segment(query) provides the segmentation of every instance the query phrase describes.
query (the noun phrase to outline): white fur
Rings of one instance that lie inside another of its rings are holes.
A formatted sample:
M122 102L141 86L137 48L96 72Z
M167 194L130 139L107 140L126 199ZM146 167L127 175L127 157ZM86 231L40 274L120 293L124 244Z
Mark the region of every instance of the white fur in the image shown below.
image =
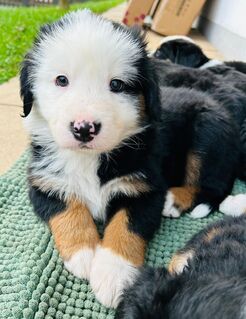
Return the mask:
M109 249L98 247L96 251L92 266L90 277L90 283L94 293L97 299L104 305L108 307L116 308L121 300L122 294L124 289L133 284L137 275L139 271L135 266L128 261L124 259L120 256L115 254Z
M245 213L246 213L246 194L240 194L236 195L231 195L229 196L220 204L219 209L221 212L227 215L235 216L239 216Z
M223 62L215 59L212 59L210 60L198 68L203 69L205 69L219 65L225 64Z
M99 153L111 150L119 145L123 140L139 131L138 121L140 116L138 109L139 101L138 97L127 94L118 94L111 92L109 84L111 80L116 78L128 83L138 76L138 71L134 63L140 58L141 52L137 41L133 40L127 33L113 27L111 22L86 10L80 10L64 16L62 23L57 23L52 34L43 35L39 44L35 46L30 55L33 65L31 79L35 101L35 106L39 117L46 121L53 139L61 148L79 148L79 142L75 140L70 130L70 123L78 119L88 119L102 123L100 133L86 145ZM64 75L69 79L69 84L66 88L55 85L55 80L58 75ZM29 132L38 134L37 130Z
M193 209L189 215L191 217L195 219L198 218L203 218L207 216L211 211L211 207L209 205L205 204L200 204L198 205Z
M160 41L160 45L162 45L164 43L175 40L184 40L192 43L196 43L189 37L180 35L172 35L174 36L169 36L165 37Z
M164 205L164 208L162 212L162 215L166 217L171 217L176 218L180 217L181 213L174 205L174 196L172 192L171 191L167 191L169 192L167 193Z
M128 181L134 178L146 178L143 174L136 173L128 176L124 176L120 178L116 178L101 186L97 172L99 164L99 154L92 152L82 152L75 150L59 148L49 137L47 133L48 129L45 124L39 121L35 122L31 121L34 125L39 133L38 137L32 139L44 147L45 151L42 158L37 162L33 162L29 165L32 171L31 177L38 180L39 188L44 191L57 194L63 199L68 200L75 198L86 204L94 218L100 220L105 220L105 207L112 196L118 193L122 193L128 195L133 194L137 195L136 191ZM35 111L29 115L33 116Z
M89 280L92 262L94 255L94 250L89 248L83 248L78 251L72 255L70 259L64 261L64 265L68 271L72 273L74 276L85 279Z

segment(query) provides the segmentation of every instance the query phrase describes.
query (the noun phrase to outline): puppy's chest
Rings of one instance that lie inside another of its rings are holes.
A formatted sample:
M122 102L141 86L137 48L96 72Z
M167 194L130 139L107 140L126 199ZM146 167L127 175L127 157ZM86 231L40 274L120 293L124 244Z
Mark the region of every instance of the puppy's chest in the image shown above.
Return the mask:
M71 168L68 164L66 165L62 179L64 182L66 188L64 193L71 198L75 197L86 205L89 209L94 219L105 220L105 212L107 204L115 192L119 191L120 186L116 179L111 181L104 185L102 185L97 173L98 169L99 163L98 159L92 159L86 159L82 160Z
M97 169L93 168L90 170L85 170L81 175L78 184L73 192L76 193L76 197L86 204L90 211L94 219L101 220L106 220L106 210L107 206L110 201L115 195L120 193L129 196L138 196L140 192L144 192L147 190L147 186L143 181L143 175L139 176L138 173L115 178L102 185L97 173Z
M32 170L33 176L39 180L40 185L43 190L55 192L65 199L66 201L75 198L85 204L89 209L94 219L101 220L105 220L106 216L105 217L107 205L114 195L121 193L128 195L137 195L142 185L140 181L143 177L138 175L126 175L119 178L114 178L102 185L97 172L100 162L98 158L93 156L71 156L66 154L62 156L60 155L49 159L47 156L44 164L44 161L35 164Z

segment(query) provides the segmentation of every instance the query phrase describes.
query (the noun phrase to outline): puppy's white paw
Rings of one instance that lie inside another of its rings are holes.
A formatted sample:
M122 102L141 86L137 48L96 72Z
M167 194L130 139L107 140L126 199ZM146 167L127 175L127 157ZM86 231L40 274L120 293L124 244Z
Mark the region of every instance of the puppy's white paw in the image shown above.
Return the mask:
M92 266L90 277L90 283L93 290L97 299L104 305L108 307L116 308L121 300L122 294L124 289L133 284L134 281L138 273L138 269L128 261L120 256L115 254L109 249L103 248L99 246L96 251Z
M211 207L209 205L205 204L200 204L198 205L193 209L189 215L190 217L195 219L198 218L203 218L207 216L211 211Z
M246 194L240 194L236 195L231 195L229 196L220 204L219 209L221 212L227 215L235 216L239 216L245 213L246 213Z
M170 191L168 191L166 197L164 205L164 208L162 212L162 215L166 217L171 217L176 218L180 217L181 213L174 205L174 196L172 192Z
M95 252L93 249L89 248L82 248L71 256L70 259L64 261L64 264L65 268L75 276L79 278L87 279L88 280L89 279L91 270L92 262Z

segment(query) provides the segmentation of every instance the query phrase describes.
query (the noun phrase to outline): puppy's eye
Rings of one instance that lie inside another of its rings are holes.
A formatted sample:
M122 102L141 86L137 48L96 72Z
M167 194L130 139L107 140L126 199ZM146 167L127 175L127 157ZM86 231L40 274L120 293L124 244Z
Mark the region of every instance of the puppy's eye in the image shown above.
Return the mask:
M69 82L67 77L63 75L60 75L56 77L55 84L58 86L64 87L68 86Z
M111 80L110 84L110 88L112 92L118 93L123 91L125 86L124 82L118 79L115 79Z

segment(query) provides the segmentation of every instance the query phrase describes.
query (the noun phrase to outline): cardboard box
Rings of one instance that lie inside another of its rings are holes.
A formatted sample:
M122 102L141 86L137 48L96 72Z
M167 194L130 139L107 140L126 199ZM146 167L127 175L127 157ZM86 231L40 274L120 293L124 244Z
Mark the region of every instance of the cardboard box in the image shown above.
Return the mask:
M153 3L154 5L155 0L131 0L128 5L125 15L123 19L123 23L129 26L138 25L142 26L145 18L151 10Z
M159 3L155 13L153 17L153 20L151 28L152 30L163 35L184 35L188 34L193 22L198 15L202 8L202 7L206 0L161 0Z

